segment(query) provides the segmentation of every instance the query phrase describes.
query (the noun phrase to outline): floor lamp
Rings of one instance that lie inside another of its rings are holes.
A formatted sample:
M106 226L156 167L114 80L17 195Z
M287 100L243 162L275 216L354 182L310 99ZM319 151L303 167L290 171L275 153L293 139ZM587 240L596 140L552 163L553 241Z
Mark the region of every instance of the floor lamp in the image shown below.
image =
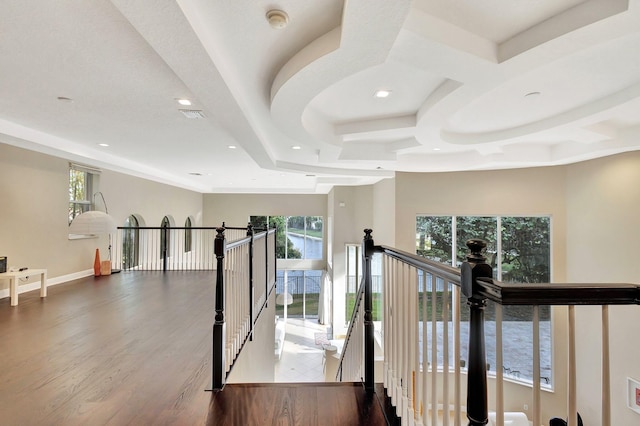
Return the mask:
M83 213L74 218L69 227L69 234L83 235L92 237L105 234L109 234L109 247L108 245L109 260L111 263L111 234L117 231L117 227L113 218L109 215L104 197L101 192L94 193L94 201L97 194L101 195L105 208L105 212L95 210L91 210ZM120 272L120 269L112 269L110 273L115 273Z

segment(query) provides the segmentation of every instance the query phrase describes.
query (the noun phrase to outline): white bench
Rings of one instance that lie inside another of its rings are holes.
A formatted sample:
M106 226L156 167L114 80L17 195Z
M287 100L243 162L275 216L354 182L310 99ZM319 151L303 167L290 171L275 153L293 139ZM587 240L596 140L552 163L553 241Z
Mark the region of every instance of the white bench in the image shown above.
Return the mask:
M19 279L40 275L41 286L40 297L47 297L47 269L26 269L22 271L0 273L0 281L9 281L10 293L10 302L11 306L16 306L18 303L18 283Z

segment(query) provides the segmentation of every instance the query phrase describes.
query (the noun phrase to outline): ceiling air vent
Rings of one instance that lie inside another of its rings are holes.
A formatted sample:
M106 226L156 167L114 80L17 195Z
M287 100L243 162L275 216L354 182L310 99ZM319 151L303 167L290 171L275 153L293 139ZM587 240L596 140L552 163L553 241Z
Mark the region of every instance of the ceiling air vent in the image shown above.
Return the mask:
M180 112L186 117L190 119L200 119L205 118L204 114L203 114L202 110L183 109L179 109Z

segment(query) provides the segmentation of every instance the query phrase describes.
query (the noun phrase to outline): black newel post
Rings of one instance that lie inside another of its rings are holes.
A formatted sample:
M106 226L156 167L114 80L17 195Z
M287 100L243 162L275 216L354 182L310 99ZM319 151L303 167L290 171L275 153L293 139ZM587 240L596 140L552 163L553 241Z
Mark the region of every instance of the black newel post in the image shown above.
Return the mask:
M217 391L222 390L225 384L226 375L225 358L226 326L224 318L224 310L225 306L224 299L224 270L225 242L224 227L216 228L217 233L214 243L214 252L216 256L217 264L215 295L215 318L213 328L213 344L212 375L212 390Z
M364 229L365 235L363 242L363 247L362 251L364 260L364 278L365 282L364 307L365 311L364 316L364 379L365 390L370 394L374 392L374 327L372 313L372 288L371 265L372 258L374 251L374 242L371 235L372 229Z
M469 426L482 426L488 424L487 379L486 356L484 334L484 309L486 305L486 298L481 297L477 290L476 279L483 277L492 278L492 269L481 252L486 247L486 243L482 240L476 239L467 240L467 245L470 251L466 261L461 266L461 274L462 292L468 299L468 304L470 308L470 323L468 361L467 409Z

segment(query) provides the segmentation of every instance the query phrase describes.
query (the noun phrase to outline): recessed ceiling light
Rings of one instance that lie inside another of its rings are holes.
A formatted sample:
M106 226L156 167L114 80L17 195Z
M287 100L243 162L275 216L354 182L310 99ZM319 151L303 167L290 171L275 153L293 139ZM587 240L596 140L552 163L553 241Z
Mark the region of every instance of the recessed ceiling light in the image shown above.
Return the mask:
M440 148L433 148L433 151L439 151L442 149Z
M392 91L387 89L380 89L375 92L374 95L377 98L384 98L389 97Z
M296 150L300 150L301 148L301 146L297 145L295 145L291 147L291 149Z
M190 100L186 99L176 99L179 104L185 106L190 106L192 104Z
M109 147L109 144L105 143L99 143L98 145L102 147Z
M232 145L228 145L228 149L236 149L237 147L238 146Z

